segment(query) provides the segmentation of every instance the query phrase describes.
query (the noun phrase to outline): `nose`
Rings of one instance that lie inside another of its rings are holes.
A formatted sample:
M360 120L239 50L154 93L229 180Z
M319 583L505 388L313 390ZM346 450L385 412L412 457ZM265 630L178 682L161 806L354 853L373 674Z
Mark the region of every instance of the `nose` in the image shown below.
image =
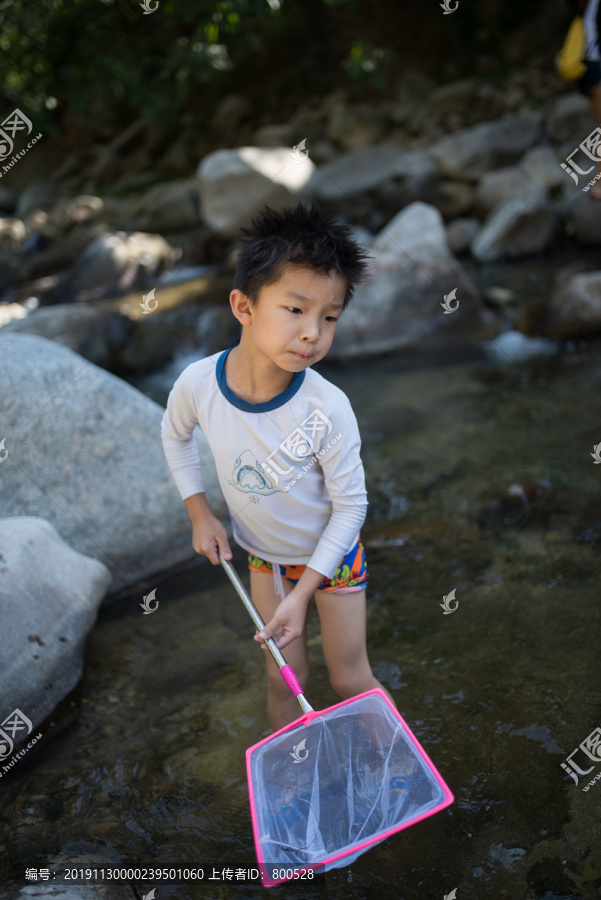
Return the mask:
M301 331L301 340L311 343L315 343L319 339L320 331L318 320L311 320L307 317L303 317L303 325Z

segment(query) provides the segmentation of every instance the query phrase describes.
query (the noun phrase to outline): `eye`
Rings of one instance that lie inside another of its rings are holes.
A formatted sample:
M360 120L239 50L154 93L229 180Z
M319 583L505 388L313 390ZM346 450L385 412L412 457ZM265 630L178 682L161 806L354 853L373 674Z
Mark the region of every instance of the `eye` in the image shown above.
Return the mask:
M285 308L294 314L297 313L302 313L302 310L298 308L291 307L287 307ZM326 318L329 321L337 322L339 318L334 316L330 316Z

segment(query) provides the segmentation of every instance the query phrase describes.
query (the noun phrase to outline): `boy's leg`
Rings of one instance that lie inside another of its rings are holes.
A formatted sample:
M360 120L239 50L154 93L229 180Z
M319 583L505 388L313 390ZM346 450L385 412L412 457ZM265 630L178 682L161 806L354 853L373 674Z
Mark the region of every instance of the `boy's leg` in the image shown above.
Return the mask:
M299 704L286 685L269 650L260 651L265 655L267 667L268 687L267 712L274 730L281 728L298 718L303 714ZM269 622L282 598L275 592L274 577L271 573L251 571L251 597L264 622ZM283 654L287 662L293 669L304 690L308 680L309 668L306 640L307 623L310 604L308 604L303 633L283 650ZM289 579L282 576L282 582L286 597L295 586Z
M366 589L340 594L333 592L322 593L316 592L315 598L321 625L322 648L329 675L331 685L342 699L347 699L368 690L380 687L388 697L396 708L396 703L390 694L373 675L366 651Z

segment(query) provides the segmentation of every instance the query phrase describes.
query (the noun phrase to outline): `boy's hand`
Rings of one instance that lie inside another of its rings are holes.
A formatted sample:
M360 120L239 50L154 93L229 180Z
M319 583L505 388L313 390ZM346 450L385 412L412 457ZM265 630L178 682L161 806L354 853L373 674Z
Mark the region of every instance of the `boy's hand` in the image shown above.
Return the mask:
M206 556L214 565L221 565L217 550L226 561L232 559L232 553L228 542L226 530L222 523L211 513L205 513L202 518L195 521L193 525L193 534L192 541L194 549L198 554Z
M303 602L293 589L279 604L273 617L264 627L261 631L254 635L254 640L261 643L262 650L269 650L264 642L267 638L273 638L277 647L281 650L302 634L304 627L307 603Z

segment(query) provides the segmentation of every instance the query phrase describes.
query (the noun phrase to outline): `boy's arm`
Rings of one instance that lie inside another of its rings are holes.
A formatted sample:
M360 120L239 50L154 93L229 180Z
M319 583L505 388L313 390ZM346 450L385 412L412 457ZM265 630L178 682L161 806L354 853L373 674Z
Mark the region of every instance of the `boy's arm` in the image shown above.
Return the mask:
M205 494L199 454L193 432L198 423L198 411L189 373L187 369L176 382L169 396L161 427L162 442L166 459L177 488L186 505L193 528L192 543L196 552L207 557L214 565L219 565L219 553L226 559L231 559L232 555L224 526L212 513Z
M266 650L267 646L264 641L273 637L279 650L284 648L303 633L307 607L310 601L312 594L323 580L323 576L314 570L307 567L296 585L286 598L279 603L271 620L254 636L254 640L261 643L261 649Z
M198 493L188 497L184 500L192 524L200 521L209 514L212 514L205 493Z
M204 492L204 486L199 453L193 433L195 428L199 423L197 405L191 380L191 373L186 369L175 383L169 395L165 412L161 424L161 435L163 448L167 463L180 496L185 501L188 497Z
M348 399L344 394L338 407L331 415L333 427L323 440L317 456L323 475L327 492L332 505L330 518L307 566L325 573L324 577L332 578L341 560L351 547L365 520L368 505L364 469L360 454L361 438L356 417Z
M232 554L228 541L226 530L222 523L214 516L204 493L198 493L184 499L193 528L192 542L194 550L198 553L206 556L215 566L220 564L219 555L228 560L232 558Z

